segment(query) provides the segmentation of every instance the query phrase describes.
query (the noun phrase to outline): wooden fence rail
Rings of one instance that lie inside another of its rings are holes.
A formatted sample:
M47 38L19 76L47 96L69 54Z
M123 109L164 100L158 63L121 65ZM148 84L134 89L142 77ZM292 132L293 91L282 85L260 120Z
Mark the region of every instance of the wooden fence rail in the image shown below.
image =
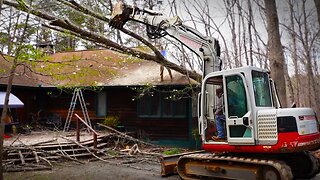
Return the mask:
M75 113L75 116L78 118L76 122L76 141L79 142L80 142L80 121L88 128L92 131L93 135L93 141L94 139L93 144L94 148L97 148L97 135L98 135L96 131L83 120L80 116Z

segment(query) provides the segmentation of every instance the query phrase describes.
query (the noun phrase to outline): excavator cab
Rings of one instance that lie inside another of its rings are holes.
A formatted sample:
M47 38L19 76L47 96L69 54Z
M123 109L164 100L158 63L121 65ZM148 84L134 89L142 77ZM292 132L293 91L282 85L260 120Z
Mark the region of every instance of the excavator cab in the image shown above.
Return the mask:
M273 153L296 152L315 149L319 147L320 143L319 137L318 122L314 112L311 108L280 108L280 104L273 84L267 71L254 67L242 67L236 69L214 72L207 75L203 80L201 96L199 99L199 132L202 138L203 145L203 149L213 152L217 151L240 152ZM216 116L214 113L217 100L215 90L220 87L223 87L223 98L224 106L223 110L225 118L224 129L225 139L217 141L212 137L217 135L216 129Z
M204 143L215 144L248 145L255 145L254 137L255 133L253 124L254 120L253 113L255 109L252 104L252 100L250 94L252 83L247 84L248 81L246 75L250 69L243 69L243 71L237 71L233 70L216 72L210 74L204 79L202 95L203 94L201 105L202 105L200 119L199 123L200 131ZM214 112L216 108L217 100L216 89L222 87L223 91L223 113L225 118L224 127L225 141L220 140L216 142L212 137L216 135L215 128L216 130L216 116ZM264 101L270 102L270 109L272 106L269 87L264 95ZM268 79L265 79L266 85L267 87L269 83Z

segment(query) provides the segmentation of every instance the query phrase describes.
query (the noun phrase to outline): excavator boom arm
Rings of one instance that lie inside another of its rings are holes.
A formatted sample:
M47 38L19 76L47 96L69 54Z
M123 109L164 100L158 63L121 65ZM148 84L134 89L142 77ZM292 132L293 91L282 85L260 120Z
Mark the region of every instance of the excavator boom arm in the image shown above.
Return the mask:
M119 1L114 7L112 14L112 17L109 24L112 27L120 29L124 26L127 21L135 21L146 25L147 29L147 34L149 38L160 38L164 36L168 35L173 38L180 42L188 48L198 56L202 60L203 64L203 77L212 72L221 70L220 47L218 41L211 37L203 36L200 32L193 28L187 26L183 24L181 19L177 16L173 17L168 17L163 15L162 13L147 9L141 9L137 7L133 6L129 6Z

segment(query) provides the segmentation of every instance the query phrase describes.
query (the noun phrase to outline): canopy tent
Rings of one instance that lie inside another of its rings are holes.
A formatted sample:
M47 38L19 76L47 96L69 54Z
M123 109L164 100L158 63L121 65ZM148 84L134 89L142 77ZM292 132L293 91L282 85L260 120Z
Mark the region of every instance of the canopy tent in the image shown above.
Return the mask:
M9 107L12 108L16 108L23 107L24 105L24 103L18 98L14 95L10 93L9 100ZM6 92L0 92L0 108L3 108L5 99Z

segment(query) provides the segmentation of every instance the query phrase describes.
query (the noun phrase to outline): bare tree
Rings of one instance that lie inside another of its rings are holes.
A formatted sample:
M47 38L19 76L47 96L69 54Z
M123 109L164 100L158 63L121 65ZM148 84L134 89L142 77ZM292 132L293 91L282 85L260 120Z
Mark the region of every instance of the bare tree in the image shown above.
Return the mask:
M270 61L271 71L271 77L276 81L279 95L280 102L281 102L283 107L287 107L286 90L285 79L283 75L285 74L284 69L284 65L285 63L283 49L280 38L279 25L279 23L277 11L276 4L275 0L264 0L265 7L265 11L267 22L268 44L268 52L269 52L268 56Z
M235 67L239 67L243 65L242 64L240 60L239 47L237 41L237 39L240 39L236 32L237 28L236 25L236 11L235 13L236 0L224 0L225 8L226 6L227 16L229 18L227 18L230 31L231 31L232 41L231 41L233 49L233 59L235 63ZM238 28L239 32L240 30L240 28Z
M290 14L290 25L282 24L282 25L286 30L289 34L291 43L289 50L294 67L294 71L295 73L292 79L295 85L295 99L299 106L307 106L312 107L316 110L317 114L320 113L320 108L318 104L319 98L316 94L319 94L319 84L317 79L318 67L316 57L313 53L318 49L319 38L320 31L317 24L311 23L315 21L315 18L313 9L307 8L308 1L305 0L301 1L295 1L289 0L288 2Z
M300 95L299 97L300 91L300 87L299 68L298 62L297 45L297 40L295 31L294 12L293 0L288 0L289 9L290 15L290 24L289 31L291 43L290 50L291 57L294 65L294 73L296 88L295 92L296 92L293 96L297 105L300 106Z
M16 49L14 58L13 59L11 67L9 72L9 76L7 85L6 92L3 109L2 110L1 118L0 135L0 155L1 153L0 160L1 167L0 170L0 179L2 180L3 178L3 165L2 167L3 158L2 153L3 155L3 147L4 127L4 122L7 115L8 110L9 106L9 98L11 91L13 81L15 74L16 69L18 65L18 60L19 54L23 53L22 49L23 50L25 48L23 44L25 40L25 37L27 30L29 18L29 12L26 17L24 27L22 33L22 34L19 39L18 42L19 43Z
M316 6L318 21L320 27L320 0L314 0L315 6Z
M248 16L247 20L248 26L248 30L249 46L249 55L250 61L249 65L253 66L253 40L252 27L254 26L252 6L251 0L247 0L248 12Z
M313 32L310 26L312 25L308 23L308 17L311 14L307 14L306 9L306 0L302 0L302 8L301 6L302 12L302 22L300 27L299 28L299 36L301 37L301 41L304 52L304 57L305 61L304 62L305 68L307 72L307 78L308 86L307 90L309 97L309 99L308 106L312 106L316 107L316 109L320 114L320 106L317 102L320 100L318 95L319 91L317 87L319 85L315 79L313 68L312 55L312 48L311 48L315 42L318 38L320 32L318 27L317 30L313 35L309 32Z
M3 2L3 0L0 0L0 15L1 17L1 13Z

